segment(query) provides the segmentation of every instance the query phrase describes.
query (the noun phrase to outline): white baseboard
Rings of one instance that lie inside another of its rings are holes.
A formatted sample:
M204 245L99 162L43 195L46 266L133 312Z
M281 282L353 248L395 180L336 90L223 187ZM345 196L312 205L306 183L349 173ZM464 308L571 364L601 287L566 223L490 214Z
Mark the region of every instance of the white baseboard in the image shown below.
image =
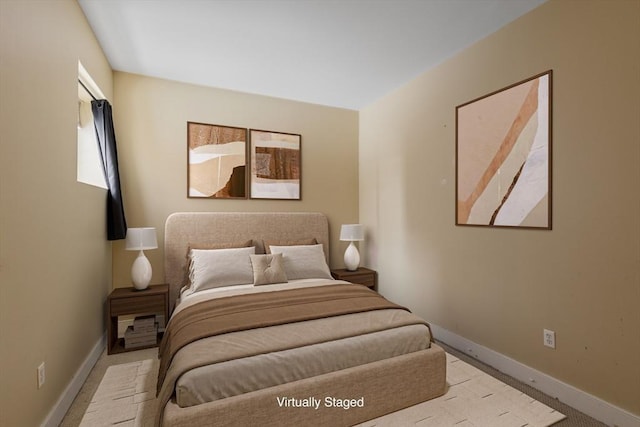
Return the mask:
M488 348L475 343L465 338L431 323L434 336L445 344L481 361L510 376L519 380L608 425L616 427L640 427L640 417L543 373ZM106 345L106 334L100 338L82 364L40 427L55 427L59 425L98 359L103 352Z
M640 417L583 391L488 348L475 343L465 338L431 323L432 331L436 339L451 347L479 360L496 369L522 382L530 385L536 389L610 426L617 427L640 427Z
M92 369L103 352L106 345L106 332L96 343L89 354L85 359L58 400L41 425L41 427L58 427L90 373Z

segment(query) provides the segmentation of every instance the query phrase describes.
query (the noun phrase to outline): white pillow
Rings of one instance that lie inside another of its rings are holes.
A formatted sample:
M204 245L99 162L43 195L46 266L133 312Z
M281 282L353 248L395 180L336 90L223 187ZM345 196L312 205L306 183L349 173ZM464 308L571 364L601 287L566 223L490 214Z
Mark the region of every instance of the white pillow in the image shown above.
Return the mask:
M332 279L329 267L328 267L322 244L314 245L276 246L270 245L271 254L281 253L283 256L285 273L289 280L316 278L321 278Z
M193 249L190 252L191 265L189 275L192 291L197 291L217 287L247 284L253 283L253 270L250 258L250 254L255 254L255 246L242 248L220 249L207 250Z

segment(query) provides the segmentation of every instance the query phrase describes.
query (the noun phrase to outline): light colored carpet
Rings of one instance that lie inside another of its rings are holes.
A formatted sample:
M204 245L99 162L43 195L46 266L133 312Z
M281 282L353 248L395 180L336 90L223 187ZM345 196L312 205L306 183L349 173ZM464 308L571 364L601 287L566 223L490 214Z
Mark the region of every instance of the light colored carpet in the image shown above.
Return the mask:
M409 426L436 427L452 426L461 427L524 427L540 427L549 426L565 418L563 414L545 405L474 367L447 352L447 393L443 396L362 424L361 427L386 427ZM81 427L115 426L122 427L152 426L157 404L155 394L157 367L157 360L149 359L141 361L109 366L90 403L80 424Z
M158 363L157 359L147 359L145 360L112 366L108 368L91 401L80 424L81 427L93 427L112 426L125 427L152 426L157 406L157 401L155 397Z
M362 427L384 427L407 426L436 427L542 427L549 426L565 418L563 414L547 406L448 353L447 354L447 392L442 396L361 424Z

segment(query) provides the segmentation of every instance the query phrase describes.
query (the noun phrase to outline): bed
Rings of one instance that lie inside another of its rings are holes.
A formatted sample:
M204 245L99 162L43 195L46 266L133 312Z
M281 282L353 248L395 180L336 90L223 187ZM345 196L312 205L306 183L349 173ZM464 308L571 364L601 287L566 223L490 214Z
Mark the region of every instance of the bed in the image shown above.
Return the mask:
M328 269L329 227L327 217L320 213L173 213L167 220L165 227L165 276L169 286L171 315L159 350L160 366L158 381L159 409L155 424L169 426L243 426L247 425L278 426L288 425L345 426L354 425L405 408L445 393L445 353L433 340L427 323L404 308L390 302L364 286L332 279Z

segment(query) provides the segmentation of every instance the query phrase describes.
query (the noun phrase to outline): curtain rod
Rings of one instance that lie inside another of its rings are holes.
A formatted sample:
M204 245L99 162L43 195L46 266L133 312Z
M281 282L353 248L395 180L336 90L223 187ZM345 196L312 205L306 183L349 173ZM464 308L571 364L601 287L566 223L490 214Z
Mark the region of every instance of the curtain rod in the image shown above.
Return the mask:
M79 78L78 80L79 84L85 89L88 94L92 97L94 101L97 101L97 99L93 94L85 85Z

